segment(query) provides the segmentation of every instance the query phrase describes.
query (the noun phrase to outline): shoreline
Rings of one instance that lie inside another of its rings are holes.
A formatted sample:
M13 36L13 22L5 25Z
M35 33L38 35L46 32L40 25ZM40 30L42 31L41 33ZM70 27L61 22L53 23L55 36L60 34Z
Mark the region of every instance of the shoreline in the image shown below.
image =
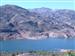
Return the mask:
M74 51L72 50L61 49L60 51L57 52L57 51L29 51L29 52L13 52L13 53L8 53L8 52L0 52L0 55L2 55L2 56L34 56L35 55L35 56L38 55L41 56L41 55L44 56L44 55L54 55L57 56L57 55L60 56L61 55L61 56L64 56L64 55L71 55L74 56L75 55L75 50ZM62 50L62 51L61 51Z
M51 31L47 32L37 33L25 32L20 32L20 34L16 34L18 33L11 35L9 34L11 33L0 33L0 40L8 40L21 39L26 39L35 40L46 39L50 38L57 39L74 39L75 38L75 34L72 34L72 37L69 33L68 36L66 33L62 32L49 32Z

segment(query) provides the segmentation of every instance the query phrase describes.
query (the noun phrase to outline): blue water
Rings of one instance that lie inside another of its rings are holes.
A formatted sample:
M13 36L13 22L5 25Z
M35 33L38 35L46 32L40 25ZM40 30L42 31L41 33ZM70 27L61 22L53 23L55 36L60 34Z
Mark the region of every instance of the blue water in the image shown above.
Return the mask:
M75 39L52 39L38 40L28 40L22 39L24 40L12 40L0 41L0 53L1 51L12 52L21 51L25 51L36 50L34 51L41 50L46 50L47 51L59 49L70 49L75 50Z

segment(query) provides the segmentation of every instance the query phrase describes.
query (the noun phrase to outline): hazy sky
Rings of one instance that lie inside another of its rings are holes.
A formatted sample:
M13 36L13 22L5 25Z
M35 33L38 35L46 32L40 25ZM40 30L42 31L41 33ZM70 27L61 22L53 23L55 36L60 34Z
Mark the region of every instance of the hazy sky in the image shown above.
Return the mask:
M1 5L9 4L13 5L17 5L28 9L31 8L29 9L36 8L45 7L53 9L74 9L75 11L75 6L74 8L75 4L75 0L4 0L0 0L1 1L0 4Z

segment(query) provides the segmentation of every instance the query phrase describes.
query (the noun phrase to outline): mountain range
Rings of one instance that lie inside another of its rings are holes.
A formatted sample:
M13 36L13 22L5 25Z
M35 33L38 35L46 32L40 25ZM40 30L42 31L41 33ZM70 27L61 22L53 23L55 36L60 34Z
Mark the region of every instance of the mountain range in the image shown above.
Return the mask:
M42 8L27 9L14 5L2 5L4 6L0 6L0 40L4 40L19 39L37 39L35 40L39 39L54 38L75 38L75 12L74 10L64 9L57 9L53 10L49 8L42 7Z

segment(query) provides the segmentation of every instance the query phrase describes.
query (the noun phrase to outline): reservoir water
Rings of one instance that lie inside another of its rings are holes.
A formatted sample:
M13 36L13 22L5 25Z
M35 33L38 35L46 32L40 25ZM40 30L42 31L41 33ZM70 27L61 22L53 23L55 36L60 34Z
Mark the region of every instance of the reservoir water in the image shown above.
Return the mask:
M0 53L2 51L11 52L22 51L26 52L27 51L36 50L34 51L41 50L46 50L47 51L61 49L70 49L75 50L75 39L52 39L38 40L28 40L22 39L24 40L10 40L0 41Z

